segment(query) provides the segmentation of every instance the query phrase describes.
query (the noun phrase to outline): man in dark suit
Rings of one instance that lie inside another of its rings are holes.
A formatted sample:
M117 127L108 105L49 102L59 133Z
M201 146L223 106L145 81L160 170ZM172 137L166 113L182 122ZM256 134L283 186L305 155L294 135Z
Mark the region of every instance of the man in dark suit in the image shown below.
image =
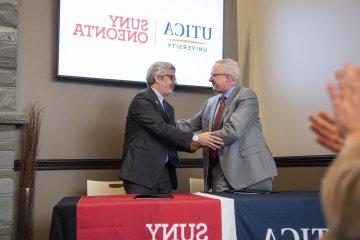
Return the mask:
M217 150L222 144L222 139L210 133L195 134L191 132L183 131L175 127L174 113L174 109L165 99L168 95L172 94L176 83L175 68L171 63L165 62L155 62L148 70L146 78L148 88L138 93L132 101L129 107L126 123L123 153L123 163L120 173L120 177L124 182L124 186L127 193L142 194L166 194L177 188L177 180L175 168L179 161L176 150L187 151L191 151L195 145L207 146Z

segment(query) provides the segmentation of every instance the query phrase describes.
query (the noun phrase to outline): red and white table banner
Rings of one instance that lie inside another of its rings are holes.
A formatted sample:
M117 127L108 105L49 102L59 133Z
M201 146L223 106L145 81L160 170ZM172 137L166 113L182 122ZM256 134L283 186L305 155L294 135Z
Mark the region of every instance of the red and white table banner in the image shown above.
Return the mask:
M77 206L77 240L148 240L217 240L221 239L222 233L222 219L221 206L223 203L217 199L191 194L174 194L172 198L142 198L134 199L134 195L92 196L82 197ZM223 240L230 240L226 236Z
M195 193L196 195L201 196L207 197L215 199L220 200L221 204L221 212L222 232L222 239L225 240L237 240L236 227L235 217L234 200L230 198L223 197L215 195L203 193L197 192L199 193Z

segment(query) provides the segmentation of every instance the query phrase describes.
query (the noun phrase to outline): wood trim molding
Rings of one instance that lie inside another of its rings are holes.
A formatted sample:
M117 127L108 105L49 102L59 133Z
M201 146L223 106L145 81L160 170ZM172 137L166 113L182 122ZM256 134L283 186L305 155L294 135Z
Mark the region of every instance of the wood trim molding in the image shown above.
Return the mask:
M328 166L336 156L337 155L311 155L307 156L292 156L276 157L274 158L276 163L277 167L315 167Z
M103 169L119 169L122 163L121 159L38 159L36 168L38 171L43 170L80 170ZM277 167L311 167L328 166L335 157L335 155L311 155L309 156L297 156L275 157L275 160ZM194 159L182 159L180 162L179 168L203 168L202 159L198 158ZM15 160L14 165L14 170L19 172L19 160Z

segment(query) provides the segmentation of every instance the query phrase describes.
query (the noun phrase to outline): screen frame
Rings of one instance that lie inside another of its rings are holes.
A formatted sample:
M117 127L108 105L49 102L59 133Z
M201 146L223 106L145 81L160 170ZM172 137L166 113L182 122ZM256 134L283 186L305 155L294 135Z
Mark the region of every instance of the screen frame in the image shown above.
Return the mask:
M107 78L87 77L75 76L59 74L59 63L60 51L59 53L60 45L60 24L61 26L60 20L61 2L62 0L57 0L57 22L56 27L57 25L56 32L56 72L55 70L56 79L62 81L90 82L95 83L99 83L109 85L141 86L147 86L146 81L144 77L144 82L140 81L136 81L125 79L111 79ZM226 22L225 14L226 8L225 0L222 0L223 10L223 24L222 47L222 58L224 58L225 32ZM181 84L177 84L176 87L178 88L201 89L212 89L212 86L201 86ZM209 67L209 73L211 70Z

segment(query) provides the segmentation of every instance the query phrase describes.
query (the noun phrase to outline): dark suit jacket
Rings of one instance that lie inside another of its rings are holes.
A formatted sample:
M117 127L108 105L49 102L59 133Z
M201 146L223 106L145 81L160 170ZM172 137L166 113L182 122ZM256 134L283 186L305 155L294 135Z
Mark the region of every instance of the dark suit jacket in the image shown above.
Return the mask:
M175 148L176 150L189 151L192 140L193 133L183 131L171 125L166 123L165 116L161 103L155 93L150 87L136 94L129 107L126 123L123 153L123 164L120 173L120 178L126 180L130 181L143 186L151 188L157 183L165 166L169 148ZM173 189L177 189L177 182L175 169L170 171ZM171 105L170 118L170 122L175 125L173 108Z

